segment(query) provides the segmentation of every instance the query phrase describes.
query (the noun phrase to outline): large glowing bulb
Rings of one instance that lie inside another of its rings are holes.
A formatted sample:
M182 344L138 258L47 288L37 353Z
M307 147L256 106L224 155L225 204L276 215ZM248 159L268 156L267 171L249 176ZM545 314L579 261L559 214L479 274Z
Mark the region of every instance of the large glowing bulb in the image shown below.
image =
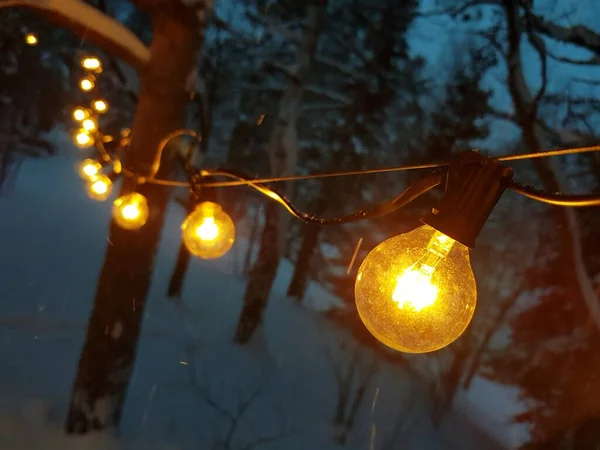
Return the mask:
M91 91L95 86L95 78L92 76L87 76L83 78L79 81L79 86L82 91L87 92Z
M107 176L103 174L99 174L90 178L90 181L87 186L87 193L89 197L95 200L102 201L106 200L110 194L112 189L112 183L111 179Z
M149 209L147 199L142 195L138 193L133 193L121 196L116 199L113 204L113 209L112 211L114 222L122 228L130 230L135 230L141 228L147 221L149 214Z
M80 129L75 135L75 143L78 147L82 148L86 148L92 146L95 142L94 138L90 135L88 131L84 129Z
M73 119L80 122L88 118L89 116L89 111L83 108L79 107L78 107L73 110L72 115Z
M93 177L97 176L102 168L102 165L97 161L88 158L81 162L78 166L78 172L81 177L85 179L90 179Z
M391 348L408 353L422 353L434 351L449 345L461 335L468 325L473 315L476 303L476 283L470 264L469 248L426 225L405 234L386 240L369 253L359 268L355 286L355 296L358 313L366 328L380 341Z
M228 214L224 212L220 205L212 202L203 202L196 206L195 210L186 218L182 225L182 231L183 241L190 253L203 259L215 259L220 257L227 253L233 244L235 237L235 227L231 219Z
M108 104L105 100L99 99L96 100L92 102L92 106L96 112L97 111L99 113L103 113L107 111L108 109Z
M85 69L93 71L97 71L101 70L101 61L96 57L86 57L81 60L81 66Z
M38 44L38 38L36 34L34 33L27 33L25 37L25 41L27 45L34 46Z

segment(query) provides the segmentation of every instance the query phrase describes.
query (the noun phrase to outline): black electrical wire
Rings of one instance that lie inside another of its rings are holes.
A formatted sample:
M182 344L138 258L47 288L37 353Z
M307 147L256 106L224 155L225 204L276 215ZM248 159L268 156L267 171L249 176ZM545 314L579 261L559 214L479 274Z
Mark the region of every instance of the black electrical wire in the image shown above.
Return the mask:
M238 180L245 181L246 185L256 190L267 197L279 203L290 213L298 219L306 223L323 226L330 225L336 225L354 222L388 214L401 208L435 187L441 184L445 177L446 171L436 171L422 178L411 185L400 194L393 199L369 209L356 212L346 216L330 218L320 218L298 210L286 197L275 190L262 185L253 184L251 179L244 174L238 171L226 170L215 170L207 171L205 170L201 172L203 176L220 176ZM203 185L199 183L200 188Z
M591 194L571 195L556 193L549 193L531 186L524 185L514 181L511 181L507 186L507 188L522 195L534 200L548 204L569 207L587 207L600 206L600 196Z

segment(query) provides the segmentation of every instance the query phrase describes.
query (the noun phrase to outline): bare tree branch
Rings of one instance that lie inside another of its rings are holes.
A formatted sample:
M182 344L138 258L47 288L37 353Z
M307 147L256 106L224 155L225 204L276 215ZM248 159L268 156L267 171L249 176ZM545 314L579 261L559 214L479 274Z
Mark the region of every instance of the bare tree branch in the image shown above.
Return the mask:
M150 59L150 51L134 34L121 24L99 10L88 5L80 0L0 0L0 8L15 7L28 7L37 11L46 16L53 21L65 27L82 36L109 53L123 60L139 71L143 69Z
M544 18L535 14L531 14L530 19L532 27L539 32L558 41L573 44L588 49L596 54L600 55L600 34L597 33L582 25L578 25L569 27L563 27L552 22L548 21Z

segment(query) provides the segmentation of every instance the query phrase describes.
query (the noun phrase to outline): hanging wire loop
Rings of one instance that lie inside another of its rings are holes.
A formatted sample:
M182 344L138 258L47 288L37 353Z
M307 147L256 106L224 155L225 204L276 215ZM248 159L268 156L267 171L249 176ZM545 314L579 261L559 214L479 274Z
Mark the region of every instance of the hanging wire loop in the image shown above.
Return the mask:
M531 199L544 203L558 206L573 207L591 207L600 206L600 196L591 194L573 195L558 193L548 193L542 190L529 186L524 185L513 181L508 184L507 188Z

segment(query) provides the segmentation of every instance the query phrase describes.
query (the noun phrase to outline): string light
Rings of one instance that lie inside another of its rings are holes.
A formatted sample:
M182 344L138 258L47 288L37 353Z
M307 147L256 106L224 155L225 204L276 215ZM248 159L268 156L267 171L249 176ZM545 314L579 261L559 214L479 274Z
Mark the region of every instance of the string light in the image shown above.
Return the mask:
M89 132L91 131L95 131L97 127L97 124L95 120L91 118L89 118L84 120L83 119L82 124L81 123L83 129Z
M227 253L232 246L235 238L235 226L229 215L223 211L220 205L212 202L201 202L195 209L185 220L182 225L182 233L183 241L190 253L203 259L215 259L220 257Z
M91 71L98 72L102 70L102 67L100 59L96 57L86 57L81 60L81 66L85 69Z
M79 107L78 107L73 110L72 115L73 119L76 121L80 122L89 117L90 113L89 110Z
M85 92L89 92L94 89L95 85L95 79L92 75L88 75L84 77L79 81L79 86L81 90Z
M112 182L110 178L106 175L102 174L95 175L97 176L90 177L90 181L87 185L87 194L91 199L99 201L103 201L107 199L110 194L112 190Z
M147 221L149 214L149 209L147 199L142 195L138 193L132 193L118 197L114 202L112 212L113 218L116 224L122 228L129 230L135 230L141 228Z
M37 35L34 33L30 32L25 35L25 40L26 44L30 46L34 46L38 44L39 41Z
M92 102L92 106L95 111L99 113L103 113L107 111L108 109L108 104L105 100L99 99L96 100Z
M79 129L75 135L75 144L80 148L87 148L93 146L95 142L94 138L88 131L84 129Z
M380 341L393 349L410 353L421 353L435 351L448 345L461 335L472 318L476 303L476 287L474 275L470 265L468 248L426 225L411 232L386 240L369 253L359 268L355 285L355 298L358 314L368 330Z
M90 180L99 174L102 168L102 166L99 162L89 158L84 160L78 165L77 172L83 179Z

